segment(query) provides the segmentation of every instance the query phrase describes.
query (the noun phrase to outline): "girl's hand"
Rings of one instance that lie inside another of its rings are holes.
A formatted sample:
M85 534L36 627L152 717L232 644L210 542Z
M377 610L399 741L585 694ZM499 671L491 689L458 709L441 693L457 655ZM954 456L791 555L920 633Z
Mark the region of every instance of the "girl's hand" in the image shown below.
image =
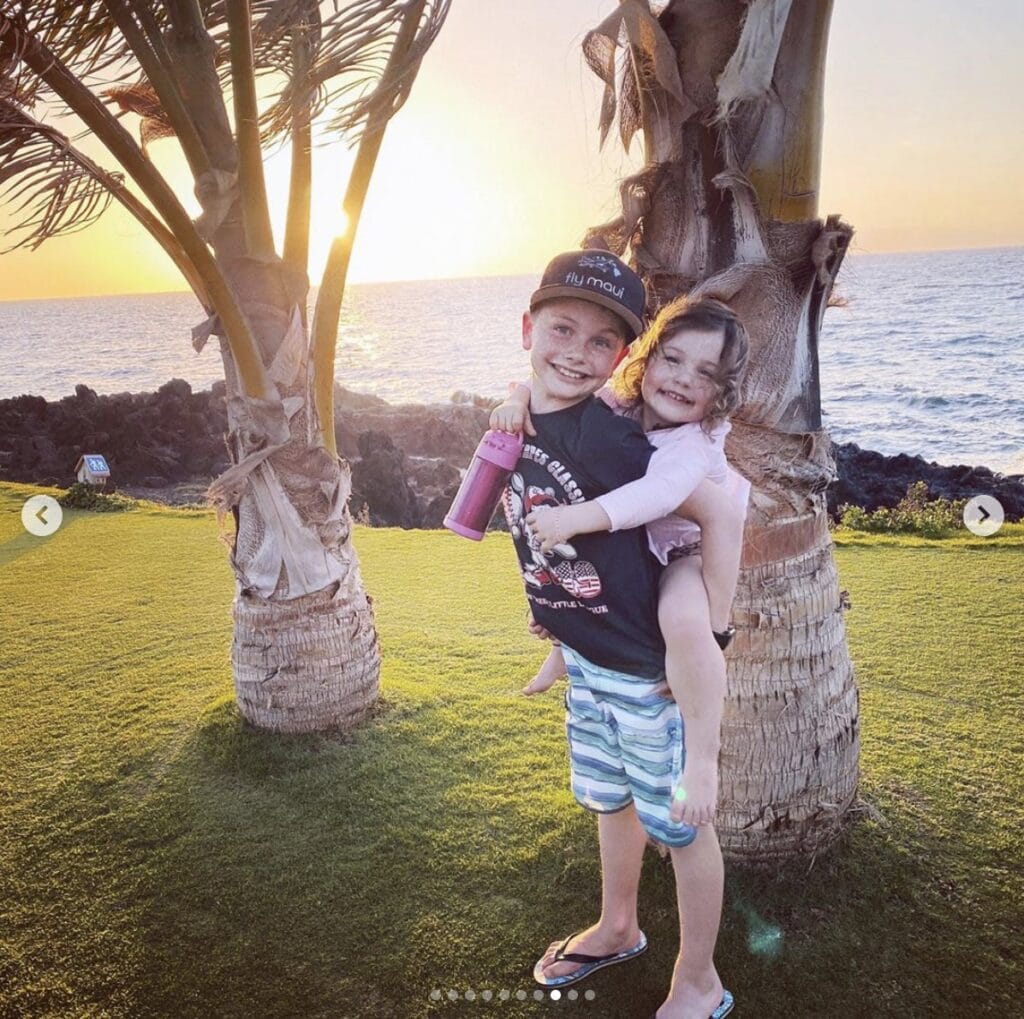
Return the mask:
M515 434L524 432L528 435L535 437L536 433L528 409L520 400L509 399L494 409L491 413L489 420L489 429Z
M692 762L688 760L678 784L674 787L670 815L670 822L701 826L712 824L716 814L718 779L717 762Z
M540 541L541 552L549 552L557 545L566 543L576 532L572 524L572 506L563 505L559 506L542 506L528 514L525 519L526 525Z

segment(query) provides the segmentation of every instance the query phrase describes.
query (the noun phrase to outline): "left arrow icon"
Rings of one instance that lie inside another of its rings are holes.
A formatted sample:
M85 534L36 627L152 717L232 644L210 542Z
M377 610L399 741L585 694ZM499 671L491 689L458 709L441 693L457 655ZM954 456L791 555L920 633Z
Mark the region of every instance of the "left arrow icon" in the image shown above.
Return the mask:
M51 535L62 525L62 509L59 503L51 496L45 495L31 496L22 507L22 522L27 531L35 536L44 537Z

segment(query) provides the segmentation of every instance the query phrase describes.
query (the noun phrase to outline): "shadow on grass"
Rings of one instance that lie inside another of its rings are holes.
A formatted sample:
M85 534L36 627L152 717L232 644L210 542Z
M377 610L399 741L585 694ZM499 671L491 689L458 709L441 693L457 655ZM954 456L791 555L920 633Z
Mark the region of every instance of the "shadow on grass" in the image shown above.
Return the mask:
M590 924L600 901L596 825L568 799L562 749L545 770L522 766L520 748L508 741L481 741L479 726L459 726L455 705L393 701L374 721L350 737L276 736L254 731L241 721L230 698L213 704L124 835L124 845L147 849L138 876L138 963L131 997L138 1014L386 1017L444 1015L536 1015L557 1005L532 1001L531 965L549 942ZM983 874L960 887L950 885L947 861L956 847L928 836L895 810L884 828L869 820L858 823L826 859L770 875L729 870L718 964L744 1015L767 1016L1002 1015L1020 986L1013 945L1014 907ZM677 942L672 868L652 852L645 861L640 916L652 949L636 962L599 973L557 1006L583 1016L647 1016L665 996Z

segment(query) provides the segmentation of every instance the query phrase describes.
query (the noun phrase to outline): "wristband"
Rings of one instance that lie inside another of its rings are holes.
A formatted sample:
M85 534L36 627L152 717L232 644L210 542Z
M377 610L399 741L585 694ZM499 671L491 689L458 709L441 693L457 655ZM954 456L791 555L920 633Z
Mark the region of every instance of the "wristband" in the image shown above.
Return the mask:
M736 634L736 629L734 625L729 625L725 631L713 631L714 638L720 649L724 651L728 646Z

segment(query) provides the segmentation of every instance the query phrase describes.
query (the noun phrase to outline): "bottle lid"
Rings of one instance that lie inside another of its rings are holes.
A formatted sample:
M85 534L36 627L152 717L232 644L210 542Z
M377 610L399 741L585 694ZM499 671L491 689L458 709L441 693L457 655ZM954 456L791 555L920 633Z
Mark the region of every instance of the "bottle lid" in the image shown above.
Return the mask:
M523 450L524 441L522 434L514 434L493 430L489 430L483 437L476 451L476 455L506 470L513 470Z

